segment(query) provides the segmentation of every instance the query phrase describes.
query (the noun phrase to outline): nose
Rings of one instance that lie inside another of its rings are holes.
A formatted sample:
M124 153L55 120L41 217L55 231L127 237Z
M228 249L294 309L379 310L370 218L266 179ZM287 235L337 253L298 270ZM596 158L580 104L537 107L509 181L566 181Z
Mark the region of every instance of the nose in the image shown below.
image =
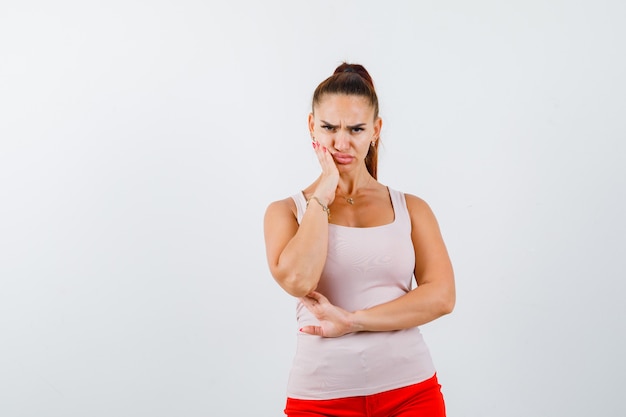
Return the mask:
M343 130L339 130L335 135L334 138L333 147L338 151L345 151L349 149L350 144L349 139L349 135L345 132Z

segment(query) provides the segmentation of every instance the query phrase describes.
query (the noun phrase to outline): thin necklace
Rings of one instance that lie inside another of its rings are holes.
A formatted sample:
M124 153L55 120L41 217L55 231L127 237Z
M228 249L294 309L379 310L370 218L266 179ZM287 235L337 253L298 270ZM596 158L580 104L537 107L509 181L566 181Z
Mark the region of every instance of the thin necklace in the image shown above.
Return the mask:
M355 201L353 197L348 196L340 194L340 196L344 198L346 202L350 204L350 205L354 205ZM370 182L372 177L370 176L368 179L367 183L361 188L364 188L368 186Z

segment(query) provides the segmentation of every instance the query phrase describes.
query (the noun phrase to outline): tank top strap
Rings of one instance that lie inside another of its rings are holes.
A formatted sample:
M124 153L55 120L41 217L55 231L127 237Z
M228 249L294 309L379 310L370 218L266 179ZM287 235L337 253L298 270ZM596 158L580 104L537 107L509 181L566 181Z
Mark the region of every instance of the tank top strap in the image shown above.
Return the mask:
M299 192L300 193L294 194L291 197L294 201L296 205L297 209L297 221L299 225L306 209L306 200L303 193Z
M393 206L396 218L396 222L406 225L410 228L411 222L410 217L406 203L405 193L393 189L388 187L389 192Z

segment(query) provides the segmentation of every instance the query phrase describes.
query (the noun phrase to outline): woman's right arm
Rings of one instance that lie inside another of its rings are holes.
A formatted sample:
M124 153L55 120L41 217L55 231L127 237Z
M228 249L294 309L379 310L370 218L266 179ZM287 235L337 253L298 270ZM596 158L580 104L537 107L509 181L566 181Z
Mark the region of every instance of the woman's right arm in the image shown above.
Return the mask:
M271 203L266 210L264 221L264 231L267 257L271 274L281 287L290 294L296 297L303 297L316 289L326 260L328 243L328 229L329 213L327 207L333 202L339 178L339 173L330 152L314 140L313 148L320 164L322 172L320 176L310 188L313 192L299 226L297 220L297 211L294 200L289 198Z
M290 198L270 203L264 216L264 232L267 258L271 274L281 287L288 293L295 297L302 297L316 289L326 258L328 242L328 216L318 201L311 199L299 226L297 220L295 202Z

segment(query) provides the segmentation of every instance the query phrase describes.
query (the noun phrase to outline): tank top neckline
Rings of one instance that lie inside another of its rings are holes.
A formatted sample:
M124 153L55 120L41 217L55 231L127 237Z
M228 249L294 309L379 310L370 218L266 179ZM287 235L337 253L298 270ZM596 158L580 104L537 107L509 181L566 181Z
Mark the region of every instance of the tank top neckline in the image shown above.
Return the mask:
M329 222L329 227L333 227L337 228L353 230L370 230L394 226L398 220L398 212L396 208L396 202L391 189L387 186L386 186L389 197L391 203L394 216L393 220L389 223L384 224L375 226L360 227L335 224ZM301 191L300 196L306 205L306 198L303 191Z

